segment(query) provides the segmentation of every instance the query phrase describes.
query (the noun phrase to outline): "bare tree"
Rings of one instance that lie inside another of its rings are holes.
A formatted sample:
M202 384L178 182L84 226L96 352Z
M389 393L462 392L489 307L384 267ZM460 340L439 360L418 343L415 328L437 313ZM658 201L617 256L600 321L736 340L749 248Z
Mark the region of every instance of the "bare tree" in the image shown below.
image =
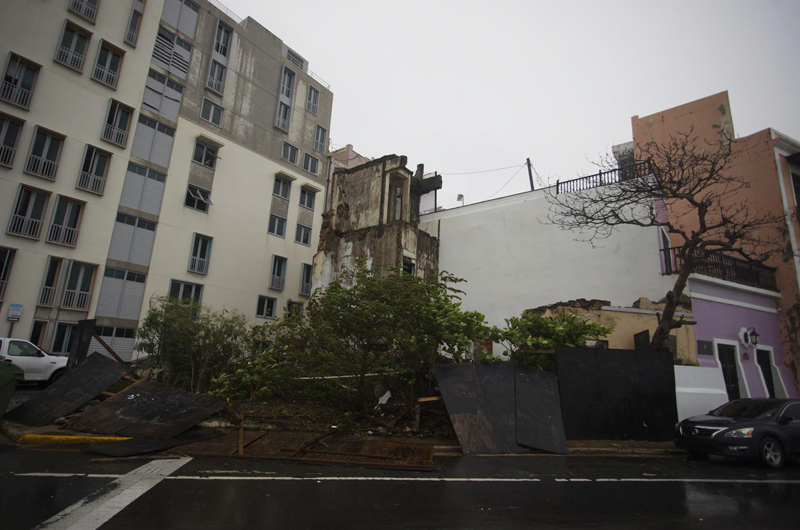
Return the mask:
M575 181L548 189L549 221L565 230L579 232L579 239L596 245L622 226L662 227L668 232L673 250L665 253L666 267L677 274L673 288L666 295L666 303L650 345L655 351L663 348L670 331L685 324L683 318L676 320L675 313L690 274L724 265L725 256L739 257L756 266L782 247L779 232L784 213L759 212L747 200L750 183L736 174L736 165L754 147L721 133L717 142L702 141L690 130L672 135L663 145L654 142L635 146L634 153L638 162L587 178L585 182ZM619 165L611 155L599 165L605 169ZM753 272L761 268L752 266Z

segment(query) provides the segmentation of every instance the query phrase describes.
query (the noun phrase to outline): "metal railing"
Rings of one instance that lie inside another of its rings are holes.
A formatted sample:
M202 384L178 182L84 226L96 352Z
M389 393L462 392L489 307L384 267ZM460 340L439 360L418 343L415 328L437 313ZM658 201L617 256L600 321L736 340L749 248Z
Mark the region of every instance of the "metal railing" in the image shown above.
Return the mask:
M0 165L12 166L15 157L16 149L11 147L5 146L0 146Z
M88 310L91 298L91 293L75 290L65 290L62 305L63 308L70 308L84 310Z
M723 254L714 254L700 259L706 263L695 266L692 272L740 284L774 291L778 291L776 276L776 269L762 264ZM682 247L672 247L661 250L664 261L664 275L677 274L682 269L684 258L678 254Z
M10 225L8 232L15 234L30 237L38 239L39 238L42 222L43 221L39 220L15 214L11 217Z
M605 171L601 171L596 174L566 181L557 181L556 186L556 194L565 193L571 193L583 191L640 177L646 176L652 173L652 165L650 160L647 160Z
M331 89L331 85L325 81L320 77L314 73L310 70L306 70L306 73L322 85L323 85L329 90Z
M312 284L310 283L305 282L301 282L300 291L300 295L305 296L310 296Z
M55 179L56 172L58 167L58 162L48 160L44 158L31 154L28 158L26 166L26 171L30 173L50 179Z
M217 0L208 0L211 4L234 20L238 24L242 24L240 23L244 20Z
M86 0L72 0L69 9L86 18L92 21L96 21L97 10L97 6L90 3Z
M0 87L0 98L19 106L29 109L32 92L7 81L3 81Z
M211 90L219 94L223 94L225 85L224 81L220 81L216 79L209 75L207 82L207 87Z
M75 247L78 235L78 229L60 225L52 224L50 227L47 240L50 242L58 243Z
M290 123L289 120L281 119L283 118L278 118L277 121L277 127L285 131L288 131Z
M40 295L38 305L45 306L52 306L54 302L56 287L43 286Z
M8 282L7 280L0 280L0 301L4 300L4 296Z
M271 277L270 288L278 290L283 290L285 282L285 277L281 276L272 275Z
M128 136L128 131L114 126L109 124L105 124L104 127L102 137L103 139L116 144L124 147L126 144Z
M56 55L56 61L75 69L81 71L83 67L85 57L82 55L64 46L60 46Z
M102 194L104 189L105 178L88 172L82 171L80 174L77 187L86 190Z
M204 274L208 273L209 259L198 258L193 256L190 260L190 264L189 271Z
M109 69L104 66L98 64L95 67L93 74L93 78L99 81L112 87L116 88L117 84L118 77L118 73L113 71Z
M137 42L138 38L138 31L135 29L128 29L126 33L125 40L125 42L133 46L135 46Z

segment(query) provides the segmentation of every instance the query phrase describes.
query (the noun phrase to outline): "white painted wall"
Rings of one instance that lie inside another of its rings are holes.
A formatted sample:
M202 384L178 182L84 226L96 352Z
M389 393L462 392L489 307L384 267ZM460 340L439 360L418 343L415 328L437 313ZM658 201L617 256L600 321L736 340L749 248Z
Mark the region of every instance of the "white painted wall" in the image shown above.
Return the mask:
M727 392L721 370L709 367L675 366L676 396L676 402L679 421L693 416L702 415L728 402Z
M466 309L483 312L490 324L503 325L505 318L520 315L524 309L580 298L609 300L611 305L628 306L642 296L657 300L664 297L672 285L674 278L660 275L657 229L625 227L609 238L600 242L601 248L594 248L588 243L576 241L577 234L563 231L547 222L548 204L542 189L499 199L421 216L420 228L440 237L439 268L466 279L467 283L457 285L466 292L463 303Z

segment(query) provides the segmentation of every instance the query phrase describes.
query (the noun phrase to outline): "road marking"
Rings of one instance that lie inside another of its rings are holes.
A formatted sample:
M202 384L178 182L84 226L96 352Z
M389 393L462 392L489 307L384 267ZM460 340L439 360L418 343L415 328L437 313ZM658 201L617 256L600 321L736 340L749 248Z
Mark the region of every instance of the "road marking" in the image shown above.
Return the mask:
M117 477L114 481L62 511L35 528L34 530L96 530L138 498L166 478L172 473L190 461L190 457L171 460L154 460L124 475L90 475L55 473L47 474L41 473L21 474L17 476L84 476L88 478L100 478Z
M172 480L241 480L264 481L304 481L319 482L364 481L413 482L493 482L514 483L541 482L541 479L535 478L469 478L447 477L366 477L353 476L345 477L286 477L264 476L172 476L166 478Z

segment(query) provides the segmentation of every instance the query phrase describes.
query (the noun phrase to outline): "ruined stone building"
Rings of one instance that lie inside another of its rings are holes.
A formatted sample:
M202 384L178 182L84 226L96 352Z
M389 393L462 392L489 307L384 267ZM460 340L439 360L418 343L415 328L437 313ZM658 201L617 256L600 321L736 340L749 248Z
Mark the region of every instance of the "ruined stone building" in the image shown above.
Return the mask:
M318 251L314 259L314 288L323 287L339 278L342 273L353 269L358 259L363 259L370 268L380 274L402 267L404 271L434 281L438 275L438 237L419 230L420 204L423 197L441 188L441 177L424 178L424 169L421 163L414 172L407 168L406 156L388 155L353 167L335 169L329 185L330 200L327 210L323 215Z

